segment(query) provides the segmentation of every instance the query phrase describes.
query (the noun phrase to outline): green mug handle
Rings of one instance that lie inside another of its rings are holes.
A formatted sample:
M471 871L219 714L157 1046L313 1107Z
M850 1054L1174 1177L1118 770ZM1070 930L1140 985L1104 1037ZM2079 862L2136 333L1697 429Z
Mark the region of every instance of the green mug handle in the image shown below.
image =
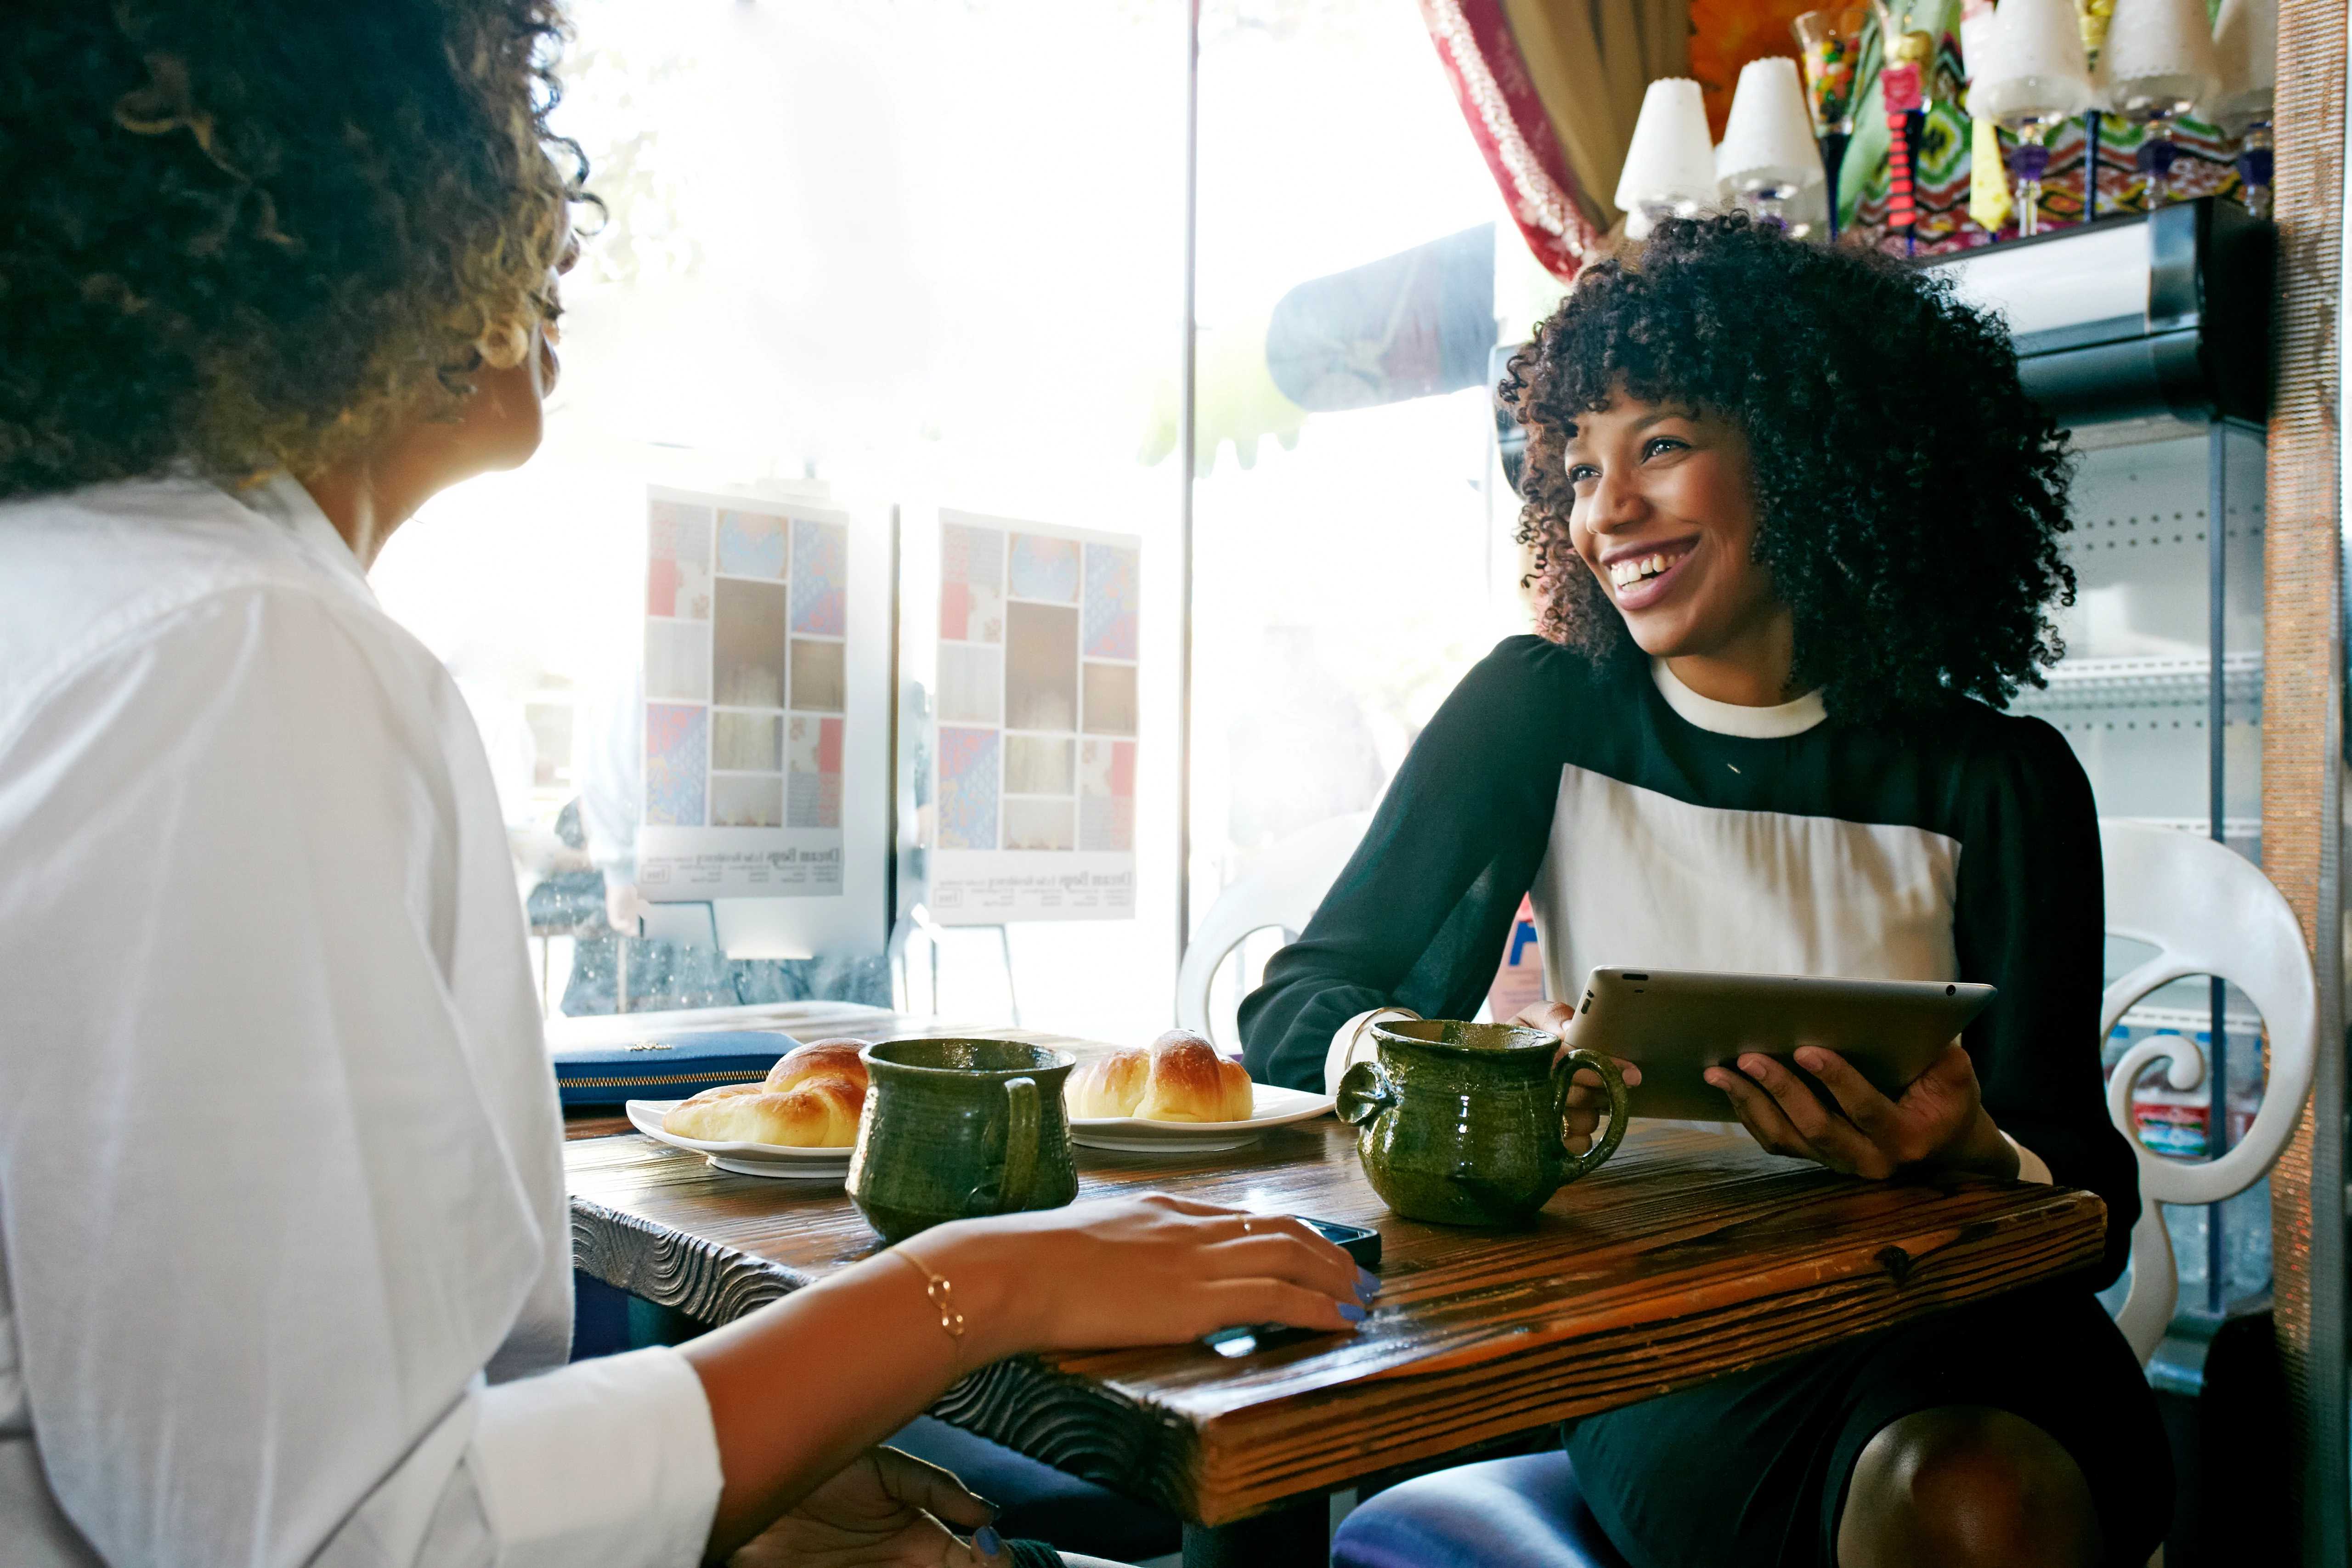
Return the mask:
M1360 1061L1349 1068L1339 1085L1335 1100L1336 1113L1343 1123L1360 1126L1370 1121L1381 1111L1398 1101L1397 1090L1383 1067L1376 1061Z
M1034 1079L1016 1076L1004 1083L1009 1110L1003 1175L999 1184L998 1200L992 1212L999 1215L1027 1209L1034 1183L1040 1142L1040 1093Z
M1578 1157L1563 1179L1564 1185L1601 1164L1615 1152L1624 1134L1629 1113L1627 1091L1615 1059L1580 1047L1563 1053L1553 1067L1555 1118L1564 1119L1567 1098L1578 1068L1591 1066L1601 1077L1609 1102L1608 1126L1598 1141L1583 1156Z

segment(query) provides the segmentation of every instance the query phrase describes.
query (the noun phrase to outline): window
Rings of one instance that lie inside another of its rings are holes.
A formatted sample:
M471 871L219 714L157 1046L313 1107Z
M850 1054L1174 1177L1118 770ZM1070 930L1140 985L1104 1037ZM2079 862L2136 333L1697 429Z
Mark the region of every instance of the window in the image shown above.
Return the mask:
M393 539L373 575L378 595L457 674L489 744L554 998L585 1009L614 1005L614 977L567 985L572 928L593 934L603 892L563 811L594 782L583 766L633 711L642 660L646 485L745 490L852 511L862 527L931 528L939 507L1142 537L1135 920L1013 926L1006 940L1024 1023L1115 1038L1147 1037L1167 1023L1175 964L1178 463L1173 453L1183 293L1184 7L1149 0L949 0L895 5L576 3L558 125L582 143L609 215L565 288L562 377L536 460L444 494ZM1452 681L1516 620L1510 497L1491 476L1487 395L1462 376L1434 379L1377 313L1402 294L1382 258L1453 244L1406 282L1458 319L1482 383L1494 310L1496 199L1415 14L1382 0L1289 0L1206 7L1201 84L1202 467L1197 496L1194 914L1266 844L1323 817L1369 806ZM641 952L633 1006L717 1004L762 994L698 937L660 962ZM940 1011L1000 1019L1011 1000L995 931L950 932L941 951ZM1303 406L1271 376L1268 331L1300 286L1330 278L1319 314L1291 302L1292 355L1370 355L1351 381L1325 363ZM913 1000L931 1000L919 960Z
M1488 355L1520 278L1532 268L1462 121L1418 13L1382 0L1220 0L1203 6L1201 75L1199 310L1201 319L1192 885L1195 919L1273 845L1323 820L1373 808L1415 736L1461 675L1501 637L1528 627L1517 594L1516 500L1493 469ZM1262 933L1223 976L1212 1004L1221 1037L1232 1038L1232 1009L1279 939Z

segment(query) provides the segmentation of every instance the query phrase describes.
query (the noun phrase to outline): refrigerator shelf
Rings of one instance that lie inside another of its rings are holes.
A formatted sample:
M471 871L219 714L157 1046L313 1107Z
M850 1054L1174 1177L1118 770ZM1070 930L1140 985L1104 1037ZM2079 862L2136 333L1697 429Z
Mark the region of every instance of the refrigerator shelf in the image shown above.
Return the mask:
M2207 837L2210 829L2210 818L2200 816L2168 816L2141 815L2121 816L2102 813L2102 820L2126 820ZM2223 841L2231 847L2247 854L2246 846L2258 846L2262 834L2262 822L2260 816L2226 816L2223 820Z
M2047 672L2047 688L2021 689L2011 704L2019 711L2204 702L2209 700L2212 661L2207 657L2194 656L2069 658ZM2227 655L2222 661L2225 701L2232 706L2259 704L2262 697L2263 655L2252 651Z
M2195 1038L2210 1033L2210 1013L2204 1009L2141 1005L2128 1010L2119 1022L2119 1028L2142 1030L2147 1033L2174 1033ZM2263 1025L2258 1014L2233 1011L2227 1015L2223 1026L2233 1041L2259 1040Z

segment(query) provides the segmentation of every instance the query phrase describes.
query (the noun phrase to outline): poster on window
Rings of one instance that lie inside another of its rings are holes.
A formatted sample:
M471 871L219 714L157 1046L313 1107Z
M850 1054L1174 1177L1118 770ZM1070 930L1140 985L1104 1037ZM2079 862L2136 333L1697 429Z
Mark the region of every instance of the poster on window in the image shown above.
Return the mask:
M742 496L706 495L656 487L648 490L641 826L637 841L638 889L651 901L731 899L841 899L845 888L845 778L858 716L850 704L851 519L842 511Z
M942 511L940 517L930 911L941 924L991 924L1014 921L1122 919L1134 916L1140 541L1137 537Z

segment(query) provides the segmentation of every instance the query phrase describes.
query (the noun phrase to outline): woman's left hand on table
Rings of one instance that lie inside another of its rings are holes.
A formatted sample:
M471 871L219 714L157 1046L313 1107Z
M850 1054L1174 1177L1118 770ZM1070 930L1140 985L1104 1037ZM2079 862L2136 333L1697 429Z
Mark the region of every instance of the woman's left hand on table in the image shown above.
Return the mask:
M832 1477L728 1559L729 1568L982 1568L1003 1562L989 1526L996 1511L950 1472L892 1448L876 1447ZM966 1542L950 1526L979 1533L976 1542Z
M1912 1168L1959 1169L2004 1178L2017 1175L2017 1155L1983 1108L1979 1082L1967 1051L1956 1041L1895 1100L1882 1094L1839 1054L1817 1047L1800 1047L1795 1060L1830 1092L1835 1105L1826 1105L1802 1079L1771 1057L1753 1053L1738 1058L1735 1066L1708 1068L1706 1080L1728 1095L1741 1121L1768 1152L1813 1160L1838 1172L1881 1181Z

